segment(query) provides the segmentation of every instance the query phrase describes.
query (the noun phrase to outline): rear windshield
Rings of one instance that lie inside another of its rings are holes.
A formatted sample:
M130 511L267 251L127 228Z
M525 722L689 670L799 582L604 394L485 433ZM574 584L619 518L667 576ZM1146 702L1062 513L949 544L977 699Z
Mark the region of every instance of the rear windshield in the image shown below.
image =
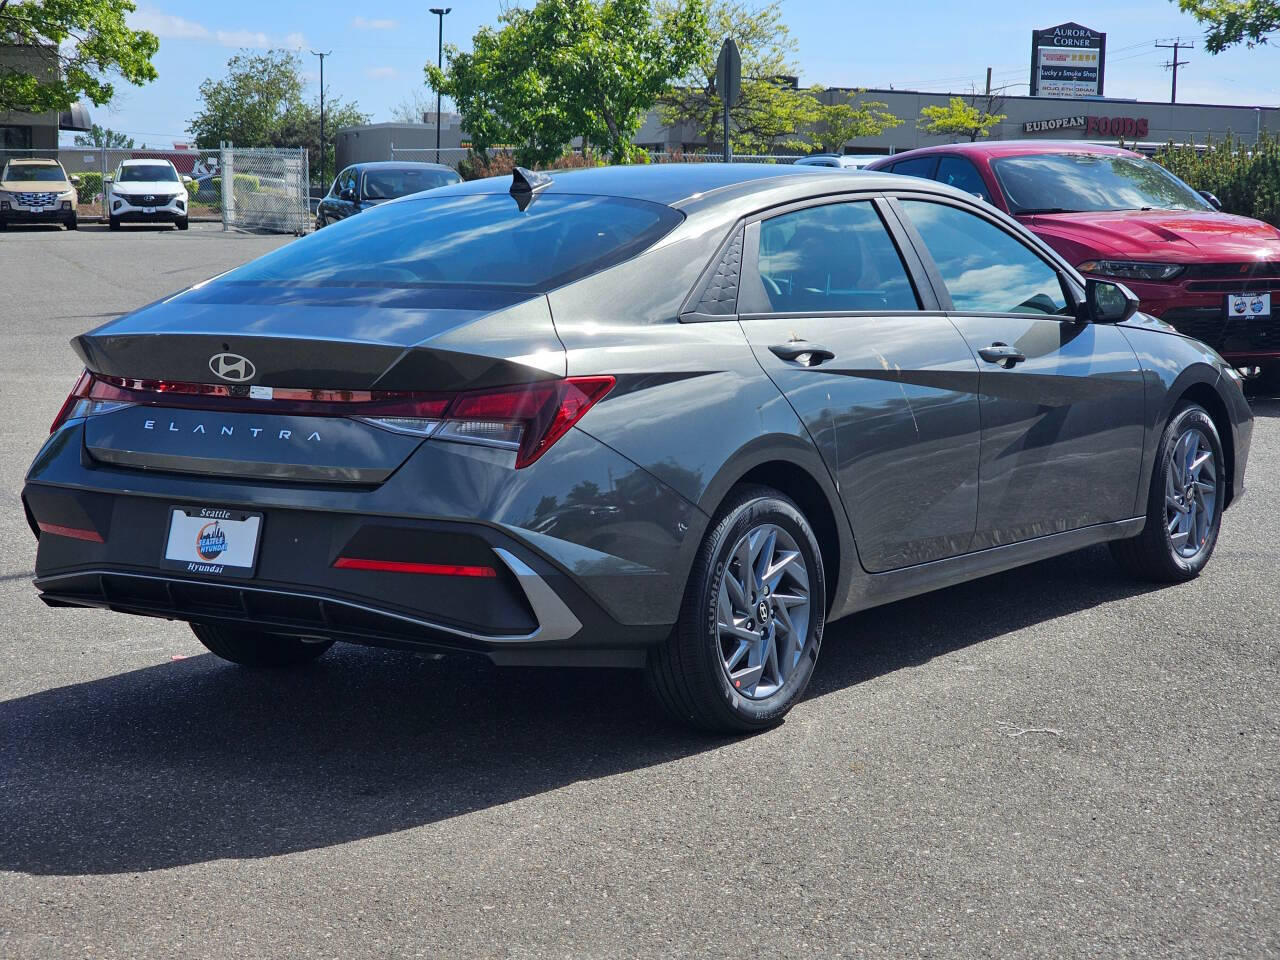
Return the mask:
M415 169L374 169L366 172L364 180L364 198L369 199L392 199L449 184L460 182L461 178L456 173L447 170Z
M62 182L66 180L66 176L62 168L57 165L29 165L9 164L0 179L7 182Z
M1209 204L1188 186L1161 166L1145 158L1081 152L1015 156L993 160L992 166L1014 214L1155 209L1178 210L1210 210Z
M279 249L224 275L216 282L264 285L386 287L462 287L543 292L626 260L655 243L681 221L682 215L669 207L644 201L609 197L555 194L539 196L523 213L508 193L436 196L427 195L377 207Z
M140 182L177 181L178 177L175 169L167 164L141 164L121 166L118 182Z

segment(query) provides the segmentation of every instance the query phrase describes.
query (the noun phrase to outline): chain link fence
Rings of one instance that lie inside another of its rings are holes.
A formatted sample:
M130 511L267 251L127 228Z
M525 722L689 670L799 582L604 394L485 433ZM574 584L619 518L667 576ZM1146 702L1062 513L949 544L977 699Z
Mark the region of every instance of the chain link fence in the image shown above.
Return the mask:
M392 142L388 159L395 161L442 163L457 169L461 161L465 160L472 152L469 148L462 147L440 148L398 147ZM648 155L650 163L680 163L723 162L722 154L709 152L649 151ZM731 162L756 163L792 164L804 156L793 154L734 154ZM490 157L509 157L513 151L499 148L488 151ZM568 152L574 156L582 156L581 149L573 149Z
M220 202L224 227L299 234L307 232L312 226L309 202L310 187L308 154L305 148L239 148L227 144L220 149Z
M0 174L10 159L41 158L58 160L69 177L76 177L77 215L80 220L106 220L109 216L109 184L117 179L121 162L133 159L170 160L185 183L189 221L221 222L224 227L301 234L310 228L308 155L305 148L240 148L226 145L215 149L108 148L72 146L46 150L30 149L0 150Z

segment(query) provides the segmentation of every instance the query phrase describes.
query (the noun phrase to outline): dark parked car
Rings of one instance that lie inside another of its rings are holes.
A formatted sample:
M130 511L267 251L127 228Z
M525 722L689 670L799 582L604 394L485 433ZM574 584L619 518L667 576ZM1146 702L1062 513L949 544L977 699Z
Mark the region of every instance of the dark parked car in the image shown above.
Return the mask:
M320 200L316 213L316 228L318 229L389 200L446 185L460 183L462 179L454 169L442 164L385 161L356 164L346 168L337 175L328 194Z
M1124 286L1089 280L1010 218L959 190L903 177L775 166L667 165L476 180L385 205L75 338L86 366L27 476L22 499L39 542L35 584L45 602L185 620L216 655L250 667L302 664L339 641L483 654L503 664L588 664L644 667L661 700L677 715L711 729L749 730L777 722L801 696L818 656L825 623L860 610L1106 540L1125 571L1162 582L1194 578L1212 556L1223 510L1242 492L1253 423L1235 372L1209 348L1140 313Z
M1257 220L1221 213L1213 195L1201 195L1158 164L1134 152L1115 147L1068 141L1016 141L947 145L910 151L876 161L870 168L933 179L982 196L1023 223L1085 275L1124 281L1138 295L1142 310L1207 343L1239 368L1262 368L1274 380L1280 375L1280 229Z

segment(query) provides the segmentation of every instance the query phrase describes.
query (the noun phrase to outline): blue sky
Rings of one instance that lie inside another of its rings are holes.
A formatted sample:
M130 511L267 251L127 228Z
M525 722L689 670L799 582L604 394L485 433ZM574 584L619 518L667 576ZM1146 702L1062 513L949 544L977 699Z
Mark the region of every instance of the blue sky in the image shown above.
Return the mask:
M900 20L884 13L904 9L894 4L827 0L783 0L784 16L798 45L801 80L807 84L965 91L983 83L987 65L994 67L996 85L1010 84L1009 93L1027 92L1031 29L1073 20L1108 34L1107 95L1143 99L1167 99L1170 74L1161 67L1170 51L1154 49L1154 40L1180 36L1196 43L1179 75L1179 101L1280 105L1280 44L1250 50L1243 48L1212 57L1203 51L1201 27L1166 0L1005 3L998 0L917 0ZM203 5L175 0L139 0L132 24L155 31L162 40L155 62L160 79L145 88L122 87L114 105L94 111L95 120L157 147L182 138L197 101L200 81L223 73L226 60L241 48L283 47L334 52L326 61L326 84L331 94L354 100L377 121L391 119L391 110L422 85L422 64L436 55L436 19L423 1L369 0L360 3L223 0ZM461 0L445 19L445 40L467 48L477 27L495 21L503 4L497 0ZM305 55L314 91L317 58Z

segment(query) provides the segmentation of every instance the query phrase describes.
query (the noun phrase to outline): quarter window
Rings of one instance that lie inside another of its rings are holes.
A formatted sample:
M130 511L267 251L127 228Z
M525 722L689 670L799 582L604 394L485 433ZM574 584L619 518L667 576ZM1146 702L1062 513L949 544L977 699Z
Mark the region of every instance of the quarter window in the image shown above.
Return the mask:
M769 313L801 313L918 310L919 305L905 267L877 211L870 202L858 201L807 208L763 221L760 231L758 271Z
M1058 271L1013 236L981 217L956 207L927 201L903 200L901 204L915 226L936 265L957 312L1047 315L1066 315L1072 313Z

